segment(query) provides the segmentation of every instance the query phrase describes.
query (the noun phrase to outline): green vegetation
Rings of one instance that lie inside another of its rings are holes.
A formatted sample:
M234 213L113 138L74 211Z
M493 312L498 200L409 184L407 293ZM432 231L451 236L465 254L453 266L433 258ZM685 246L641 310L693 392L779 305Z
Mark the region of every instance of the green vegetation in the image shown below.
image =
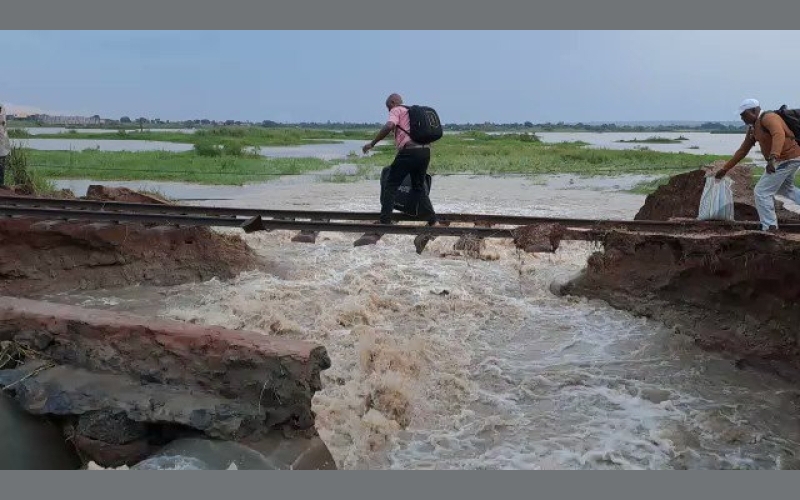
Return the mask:
M668 138L656 136L652 136L645 139L639 139L635 138L631 140L619 140L615 142L622 143L634 143L657 144L677 144L683 141L687 141L689 139L684 136L681 136L675 139Z
M38 172L33 171L30 167L30 162L29 151L12 145L11 151L7 158L6 173L6 183L12 185L19 186L25 193L30 194L46 195L55 191L55 185L43 175Z
M219 144L221 140L230 143L238 143L241 147L264 146L292 146L313 143L333 143L348 139L368 140L371 136L369 131L361 130L333 131L329 130L314 130L295 128L272 128L237 126L218 127L199 129L192 133L187 133L176 131L144 131L120 129L103 133L85 133L74 130L68 130L59 133L31 135L25 129L9 129L9 136L17 138L66 139L115 140L131 140L152 141L191 144Z
M34 136L25 129L10 128L6 130L9 138L29 138Z
M445 131L522 132L652 132L701 132L742 134L746 128L741 121L672 124L624 123L570 123L560 122L534 123L530 121L511 123L484 122L480 123L447 123L447 117L443 115ZM267 129L301 129L325 131L369 131L374 133L384 122L361 123L343 122L310 122L282 123L271 120L263 120L259 122L245 122L237 120L224 120L196 119L173 121L163 121L157 118L135 117L124 116L118 119L107 119L104 123L95 125L71 125L67 128L96 129L115 129L138 130L145 128L164 130L170 130L190 128L200 130L216 127L249 127ZM26 119L9 118L9 127L50 127L59 126L45 124L39 117L33 116Z
M249 155L236 156L223 153L216 156L204 156L192 151L179 153L158 151L136 152L111 152L92 150L76 151L50 151L26 150L33 171L39 176L54 179L91 179L100 181L119 180L146 180L177 181L210 184L240 185L251 182L271 180L280 175L294 175L329 168L331 163L315 158L268 158Z
M389 141L377 147L374 154L368 157L353 155L338 161L326 161L314 158L263 158L253 151L255 139L289 142L308 139L312 134L307 131L293 135L286 130L264 129L260 136L247 129L243 132L233 132L235 126L217 132L209 131L195 137L193 150L185 152L148 151L144 152L108 152L95 150L73 151L50 151L26 150L31 170L41 177L66 179L121 180L156 180L235 185L272 180L278 176L299 174L323 170L343 162L358 165L355 174L335 173L322 179L331 182L348 182L368 178L377 178L380 168L391 163L395 150ZM634 173L650 173L670 175L726 158L721 156L654 152L641 145L631 150L592 149L582 142L550 144L541 142L537 136L531 133L495 135L473 131L457 135L447 135L434 145L430 171L435 174L478 174L501 175L506 174L539 175L566 173L589 176ZM172 134L156 132L156 136Z
M649 181L645 181L638 184L632 188L627 191L634 194L640 194L647 195L657 190L660 186L664 185L669 181L669 177L665 176Z
M683 153L668 153L645 150L618 150L585 148L585 143L577 142L550 144L527 140L518 135L491 135L479 132L472 132L458 136L447 135L434 145L430 169L430 173L445 174L463 173L468 174L542 174L575 173L589 175L607 175L631 173L647 173L651 172L668 174L695 168L726 157L711 155L698 155ZM357 164L389 165L395 152L389 144L377 147L375 155L352 160Z

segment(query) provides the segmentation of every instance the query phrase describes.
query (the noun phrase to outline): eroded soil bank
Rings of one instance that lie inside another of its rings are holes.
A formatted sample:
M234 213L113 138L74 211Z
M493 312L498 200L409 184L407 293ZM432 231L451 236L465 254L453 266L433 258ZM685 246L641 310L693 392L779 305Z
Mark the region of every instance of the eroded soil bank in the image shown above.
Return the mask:
M6 468L73 468L79 465L145 468L227 468L231 463L240 468L272 469L336 467L325 445L317 434L310 400L321 387L320 372L331 366L326 350L319 344L281 339L254 332L228 330L17 298L84 290L113 289L133 285L176 285L219 278L230 279L245 271L269 271L271 264L257 255L237 234L222 234L207 228L9 218L0 220L0 387L18 406L0 408L8 426L30 429L23 439L13 432L0 437L0 446L25 450L48 448L46 453L30 454L4 462ZM164 204L165 200L121 188L90 186L85 199ZM4 189L3 196L28 195Z
M557 292L605 300L612 306L659 320L692 337L700 347L732 354L737 360L738 366L753 365L799 380L800 354L798 339L800 315L800 238L790 234L769 234L753 231L663 235L616 231L608 234L602 243L603 249L589 258L587 267L580 276L560 288ZM649 196L637 219L658 220L695 216L707 169L675 176L664 186ZM735 194L737 220L757 220L750 187L743 188L752 175L743 168L737 176ZM781 207L779 214L782 220L795 219L798 215Z
M147 284L168 286L214 278L229 279L243 271L268 268L270 264L257 256L238 235L223 234L201 227L182 227L139 224L93 223L78 221L61 221L26 219L0 219L0 295L31 297L47 293L117 287L138 284ZM91 185L86 198L143 203L165 203L161 200L120 188L107 188Z
M256 332L200 326L127 314L0 296L0 387L27 413L49 419L75 449L83 464L92 461L104 467L132 466L158 452L164 446L183 439L213 440L212 446L246 445L240 449L259 459L254 468L330 468L333 461L317 434L311 403L314 394L321 389L321 372L331 366L326 349L317 343L273 337Z

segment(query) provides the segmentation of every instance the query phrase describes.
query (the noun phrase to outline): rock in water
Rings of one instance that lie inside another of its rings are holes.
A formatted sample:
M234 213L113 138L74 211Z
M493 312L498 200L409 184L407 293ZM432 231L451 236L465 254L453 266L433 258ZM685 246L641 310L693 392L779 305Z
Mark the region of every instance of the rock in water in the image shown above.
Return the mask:
M233 462L238 470L274 470L280 468L262 454L248 447L234 442L196 438L187 438L173 441L164 447L152 456L131 468L137 470L228 470Z
M561 297L561 296L568 295L567 290L571 282L580 278L584 271L582 270L572 274L558 277L552 280L549 285L549 290L553 295Z
M216 470L204 462L193 457L164 455L158 455L149 458L133 466L130 470Z
M545 223L547 224L535 224L519 227L513 230L514 242L515 246L529 253L550 253L554 252L559 248L561 240L566 232L566 228L562 225Z

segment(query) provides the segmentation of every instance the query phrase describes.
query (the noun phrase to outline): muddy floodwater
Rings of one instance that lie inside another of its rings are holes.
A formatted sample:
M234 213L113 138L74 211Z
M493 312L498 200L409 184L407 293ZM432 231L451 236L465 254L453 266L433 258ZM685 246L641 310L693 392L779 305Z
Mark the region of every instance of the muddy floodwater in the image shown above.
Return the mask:
M491 241L480 260L452 253L454 238L436 238L422 255L415 254L410 236L387 235L378 245L353 248L354 234L322 234L315 245L290 243L291 232L244 235L254 250L276 263L274 274L247 272L231 282L212 281L164 289L137 287L121 290L66 294L48 298L93 307L131 311L317 341L327 347L334 365L323 374L324 388L314 399L318 430L342 468L447 469L548 469L795 468L800 432L791 402L798 397L798 388L771 376L737 369L721 356L700 352L684 338L660 324L584 299L555 297L548 290L549 282L580 270L596 246L566 241L555 255L518 253L507 241ZM549 186L529 180L461 176L436 178L431 196L438 210L576 217L633 218L645 197L613 190L615 185L577 185L557 179ZM377 210L377 180L352 183L277 184L237 194L229 205L340 210Z

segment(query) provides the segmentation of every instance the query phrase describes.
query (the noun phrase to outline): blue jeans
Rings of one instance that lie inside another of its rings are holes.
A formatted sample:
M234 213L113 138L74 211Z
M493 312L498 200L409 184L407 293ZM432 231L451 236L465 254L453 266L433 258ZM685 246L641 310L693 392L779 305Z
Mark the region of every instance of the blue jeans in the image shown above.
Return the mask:
M777 164L775 173L771 174L765 172L756 185L754 191L756 208L758 212L762 227L765 231L771 226L778 227L774 203L775 194L786 197L795 203L800 204L800 190L794 185L794 177L800 166L800 159L793 159Z

